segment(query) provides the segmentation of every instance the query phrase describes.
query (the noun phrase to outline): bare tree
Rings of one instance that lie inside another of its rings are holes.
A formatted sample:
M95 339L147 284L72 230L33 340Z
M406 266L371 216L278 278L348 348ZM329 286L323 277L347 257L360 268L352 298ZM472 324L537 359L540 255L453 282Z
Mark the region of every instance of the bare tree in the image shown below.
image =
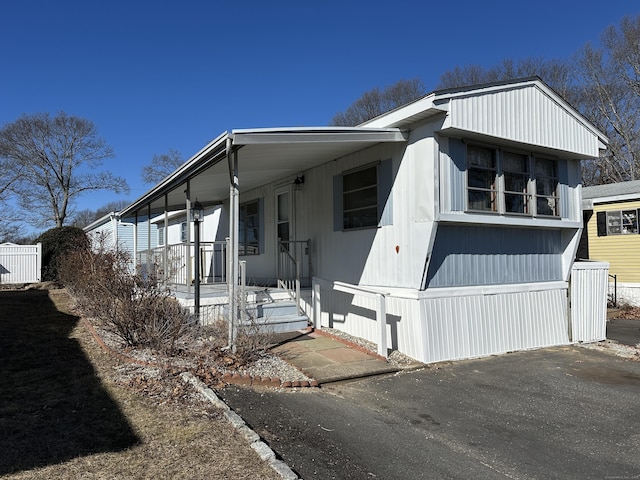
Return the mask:
M343 112L335 114L330 124L337 126L355 126L407 103L417 99L424 95L424 87L421 79L413 79L409 80L401 80L390 86L388 86L381 90L377 87L365 93Z
M126 207L130 204L130 200L117 200L108 203L96 210L88 209L79 210L73 214L73 219L70 225L82 228L112 212L118 212Z
M98 134L96 127L91 121L62 113L52 117L47 113L24 115L14 122L5 125L0 131L0 157L4 168L16 177L9 190L17 197L19 206L28 211L27 221L35 225L43 226L52 222L57 228L64 225L70 209L80 195L91 190L110 190L117 193L129 191L126 181L107 172L96 171L104 160L113 156L112 150Z
M585 184L598 184L640 179L640 15L635 17L625 16L618 26L609 26L601 36L601 44L598 48L589 43L577 55L578 70L580 81L579 98L578 102L584 114L609 137L610 143L605 155L586 163L583 172Z
M154 155L149 165L143 166L142 171L142 178L145 183L150 184L157 184L173 172L184 163L184 161L180 152L171 148L167 153Z
M503 81L529 77L538 76L563 97L568 98L572 96L572 64L556 59L548 60L537 58L527 58L522 60L505 59L499 64L492 67L485 67L478 65L471 65L464 67L458 67L441 75L437 89L442 89Z

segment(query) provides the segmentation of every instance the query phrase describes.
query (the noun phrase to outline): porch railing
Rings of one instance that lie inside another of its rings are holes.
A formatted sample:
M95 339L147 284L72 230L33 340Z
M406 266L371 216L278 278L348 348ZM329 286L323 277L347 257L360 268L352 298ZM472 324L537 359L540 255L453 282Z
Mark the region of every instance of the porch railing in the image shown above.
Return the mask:
M181 285L189 285L194 279L194 261L200 261L201 283L227 283L227 267L226 258L227 246L225 241L217 241L215 242L200 242L199 255L195 255L195 245L186 243L172 244L138 252L137 257L137 265L144 272L153 272L166 282Z
M300 290L301 286L311 286L310 240L294 241L287 241L279 240L278 244L277 275L277 281L278 287L286 290L291 297L296 301L298 311L301 312L300 301Z

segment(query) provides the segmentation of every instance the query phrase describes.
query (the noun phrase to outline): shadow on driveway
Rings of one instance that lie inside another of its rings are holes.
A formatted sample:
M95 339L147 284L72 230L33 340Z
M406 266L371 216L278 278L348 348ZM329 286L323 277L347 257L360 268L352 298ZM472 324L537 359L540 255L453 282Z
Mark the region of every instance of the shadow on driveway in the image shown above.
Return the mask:
M40 290L0 291L0 475L59 463L82 455L123 450L137 444L139 440L118 407L101 385L92 365L76 340L69 337L79 319L58 310L46 291Z

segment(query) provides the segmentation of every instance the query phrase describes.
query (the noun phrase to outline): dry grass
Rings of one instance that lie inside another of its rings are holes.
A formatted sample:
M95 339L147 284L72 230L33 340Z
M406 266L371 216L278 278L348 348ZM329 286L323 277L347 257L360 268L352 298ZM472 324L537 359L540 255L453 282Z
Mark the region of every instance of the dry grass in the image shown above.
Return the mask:
M137 374L132 366L128 376L122 376L123 367L111 356L99 348L78 318L70 313L69 298L63 290L2 290L0 297L0 377L4 381L0 393L0 477L11 479L121 479L181 478L198 479L274 479L279 478L255 453L215 409L198 397L176 377L166 374L152 380L143 368Z

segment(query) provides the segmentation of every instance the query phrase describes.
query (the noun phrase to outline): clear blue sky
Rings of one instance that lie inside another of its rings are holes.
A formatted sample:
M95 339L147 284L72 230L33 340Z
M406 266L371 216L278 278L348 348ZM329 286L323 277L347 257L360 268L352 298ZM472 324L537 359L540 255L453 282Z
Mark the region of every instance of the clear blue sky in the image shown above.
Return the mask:
M366 91L404 79L421 78L429 92L435 88L442 73L457 66L476 64L491 66L506 58L520 59L529 57L568 59L588 41L597 43L600 33L609 25L618 24L623 16L640 14L640 3L636 0L566 0L522 2L512 0L439 2L424 0L395 1L323 1L133 0L0 0L0 125L16 120L22 113L63 112L91 120L117 156L105 164L107 169L126 178L132 190L126 199L135 200L150 188L140 181L140 170L153 156L176 148L187 158L225 130L238 128L327 125L336 112L342 111ZM91 193L84 196L78 208L97 208L118 197L111 193Z

